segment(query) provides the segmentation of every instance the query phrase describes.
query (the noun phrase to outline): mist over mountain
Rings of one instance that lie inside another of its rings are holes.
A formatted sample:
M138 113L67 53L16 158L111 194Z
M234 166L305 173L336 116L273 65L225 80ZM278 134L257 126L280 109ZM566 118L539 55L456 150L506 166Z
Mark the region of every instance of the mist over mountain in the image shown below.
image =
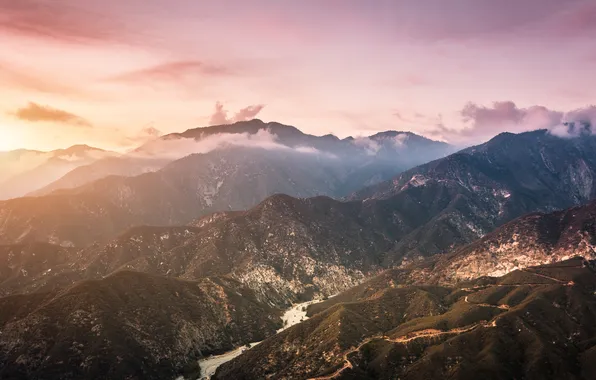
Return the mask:
M365 145L329 136L318 137L304 134L294 128L275 123L267 124L257 120L235 124L187 131L184 136L167 136L149 143L123 158L105 160L77 169L77 178L91 179L97 174L105 175L107 167L118 168L121 162L126 170L133 168L145 171L148 158L153 163L172 161L159 171L131 177L111 176L74 188L58 190L46 196L17 199L13 201L0 203L0 220L11 220L3 227L0 242L11 243L35 240L82 247L95 241L105 241L136 225L180 225L215 211L245 210L274 194L281 193L299 197L310 197L319 195L342 196L364 186L389 178L428 156L437 157L444 155L452 148L448 145L410 134L389 132L365 138ZM79 183L70 174L60 180L73 184ZM60 187L53 183L49 188Z
M0 152L0 162L3 169L0 173L0 181L4 181L12 176L17 174L20 172L32 169L47 160L47 153L45 152L22 149L19 150Z
M102 159L117 156L118 154L83 145L78 145L68 148L47 152L20 150L0 153L0 192L0 200L19 197L45 186L60 178L67 173L81 166L87 165Z
M255 119L230 124L191 129L181 133L170 134L150 141L121 157L102 160L74 170L52 184L31 193L36 196L48 194L56 190L74 188L111 175L132 176L159 170L169 163L193 154L206 154L218 149L241 148L258 148L283 152L292 150L297 152L317 154L329 158L337 158L341 160L345 171L354 170L353 180L347 182L343 195L364 186L380 182L406 169L452 152L453 148L447 144L430 140L412 133L390 131L356 139L350 138L342 140L333 135L317 136L305 134L294 127L273 122L268 123Z

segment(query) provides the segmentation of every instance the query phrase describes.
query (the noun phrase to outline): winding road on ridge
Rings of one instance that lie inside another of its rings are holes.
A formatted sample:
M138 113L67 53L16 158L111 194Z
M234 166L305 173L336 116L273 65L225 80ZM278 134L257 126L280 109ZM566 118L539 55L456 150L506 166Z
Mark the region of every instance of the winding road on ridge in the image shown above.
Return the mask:
M418 331L396 338L389 338L385 336L374 336L366 339L356 347L343 355L344 365L330 375L310 378L307 380L328 380L336 378L347 369L352 369L353 365L348 356L357 352L365 345L375 340L382 340L393 343L400 344L406 344L417 339L430 338L446 335L456 335L471 331L478 328L490 328L497 327L497 321L500 315L494 318L490 321L482 321L471 326L455 328L450 330L444 331L432 329L427 329ZM509 284L503 285L499 284L482 286L471 288L463 288L459 289L468 292L492 287L503 286L509 286L513 287L528 286L548 285L548 283L533 283L529 284ZM531 271L527 269L522 269L521 271L554 281L558 284L565 286L574 286L573 280L568 282L549 276ZM469 296L464 296L464 302L480 307L484 307L497 308L503 310L509 310L510 306L505 304L497 305L469 302Z

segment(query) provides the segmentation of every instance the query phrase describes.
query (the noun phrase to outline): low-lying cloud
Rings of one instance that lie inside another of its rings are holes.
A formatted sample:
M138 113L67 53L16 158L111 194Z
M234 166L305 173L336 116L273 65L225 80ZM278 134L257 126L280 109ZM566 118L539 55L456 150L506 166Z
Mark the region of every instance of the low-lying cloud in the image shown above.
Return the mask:
M106 151L98 149L90 149L83 151L74 153L69 151L67 148L63 154L59 154L59 151L52 152L54 158L73 163L82 163L89 162L111 157L117 157L121 154L114 152L110 151Z
M48 106L44 106L33 102L30 102L27 106L18 109L12 114L20 120L31 122L42 122L61 123L79 127L92 127L91 123L87 120L75 114Z
M528 107L518 107L513 101L500 101L488 106L479 105L471 102L465 105L460 114L463 127L457 128L448 126L441 122L426 133L452 142L475 143L490 138L499 133L504 132L518 133L541 129L546 129L554 135L561 137L571 137L586 133L586 128L590 130L596 119L596 106L591 106L567 112L560 111L537 105Z
M236 147L257 148L274 151L296 152L301 154L325 156L329 158L336 157L331 154L317 150L316 148L306 146L292 147L287 146L279 142L278 137L269 130L265 129L261 129L255 134L244 133L238 134L229 134L225 133L212 135L200 140L196 140L191 138L177 138L160 139L154 140L146 144L139 150L134 153L140 157L149 158L169 159L174 160L182 158L192 154L202 154L228 147Z
M228 111L224 107L224 106L221 102L217 102L215 106L215 112L211 115L209 125L217 125L232 124L238 122L251 120L255 118L262 110L266 106L262 104L252 105L241 109L237 112L232 117L228 117Z
M596 106L591 106L565 113L558 124L549 129L550 133L556 136L569 138L576 137L587 134L592 135L596 134L596 131L593 129L596 124Z
M399 148L403 147L405 143L408 138L408 135L404 133L400 133L394 136L385 136L373 139L369 137L363 136L355 137L351 143L363 149L367 155L372 156L377 155L383 146L389 145L389 147L394 148Z

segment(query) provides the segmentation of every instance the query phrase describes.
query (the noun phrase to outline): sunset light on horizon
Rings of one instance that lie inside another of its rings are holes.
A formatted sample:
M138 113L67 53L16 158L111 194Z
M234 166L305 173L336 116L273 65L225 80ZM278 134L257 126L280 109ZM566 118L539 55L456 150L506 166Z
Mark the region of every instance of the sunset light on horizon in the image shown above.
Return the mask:
M385 130L406 130L437 139L463 145L482 141L502 130L521 131L549 124L519 122L527 117L550 120L550 112L567 113L594 105L596 50L596 2L584 0L541 0L517 1L461 0L450 2L435 0L413 1L280 1L264 0L207 2L187 0L105 0L0 0L0 127L5 137L0 143L0 150L26 148L50 150L82 143L105 148L126 150L155 137L144 132L148 125L164 134L208 125L257 118L289 124L315 135L332 133L340 137L368 135Z

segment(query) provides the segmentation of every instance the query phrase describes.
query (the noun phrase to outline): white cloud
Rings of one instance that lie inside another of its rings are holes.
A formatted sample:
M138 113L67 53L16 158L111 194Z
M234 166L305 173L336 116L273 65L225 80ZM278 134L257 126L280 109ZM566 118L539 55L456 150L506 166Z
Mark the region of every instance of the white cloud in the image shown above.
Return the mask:
M587 134L594 135L596 132L593 128L596 126L596 105L583 108L568 112L563 116L558 124L550 128L549 132L554 135L560 137L569 138L576 137Z
M291 151L304 154L320 154L328 157L332 155L320 151L312 147L301 146L292 148L280 143L277 136L266 129L261 129L255 134L244 133L238 134L231 134L225 133L212 135L200 140L196 140L191 138L180 138L160 139L152 141L144 145L141 150L133 153L140 156L155 158L156 157L175 160L192 154L203 153L207 153L214 150L232 146L264 149L268 150Z
M408 135L404 133L400 133L394 136L387 136L375 137L375 139L371 139L370 137L362 136L357 137L352 140L352 144L357 146L363 148L367 155L372 156L376 155L387 141L393 148L402 148L405 144L408 138Z
M352 141L353 144L364 149L367 155L373 156L377 154L381 147L379 143L378 142L373 140L368 137L367 137L362 136L354 138Z
M403 147L408 139L408 135L404 133L401 133L391 138L394 145L394 146L398 148Z

